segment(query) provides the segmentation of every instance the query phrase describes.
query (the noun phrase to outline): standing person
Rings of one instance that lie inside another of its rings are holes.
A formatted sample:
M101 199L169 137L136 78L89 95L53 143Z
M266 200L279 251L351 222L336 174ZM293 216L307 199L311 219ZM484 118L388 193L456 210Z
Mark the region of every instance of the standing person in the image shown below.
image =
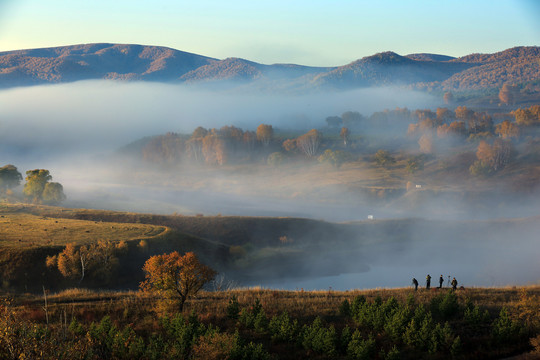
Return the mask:
M440 275L439 282L439 289L442 289L442 287L444 280L443 275Z
M452 290L456 290L457 289L457 285L458 283L455 277L454 277L451 283L452 287Z
M431 276L428 274L426 277L426 289L430 289Z
M418 283L417 279L413 278L412 281L412 282L415 287L415 291L417 291L418 287Z

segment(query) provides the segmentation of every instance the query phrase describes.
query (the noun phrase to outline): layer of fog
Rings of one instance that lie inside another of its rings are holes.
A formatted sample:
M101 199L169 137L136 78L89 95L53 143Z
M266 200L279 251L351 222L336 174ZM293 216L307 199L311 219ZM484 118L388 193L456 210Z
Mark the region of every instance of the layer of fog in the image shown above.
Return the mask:
M338 186L325 188L312 197L307 194L297 197L279 196L280 188L262 187L256 175L213 172L203 186L192 180L192 186L186 187L164 172L140 178L133 168L109 164L109 157L118 148L142 137L166 133L170 131L188 133L198 126L209 128L230 125L253 130L262 122L284 129L311 129L325 126L324 117L350 110L358 111L365 115L387 108L434 108L440 105L431 96L401 89L374 89L337 93L302 95L237 94L220 91L191 90L180 86L143 83L123 83L102 81L71 84L12 89L0 92L0 165L15 164L21 172L36 168L49 169L55 181L61 182L68 197L65 206L170 214L174 213L191 214L307 217L337 222L364 219L371 214L376 218L419 217L453 219L533 216L538 214L538 203L533 195L526 202L494 197L493 203L482 203L479 208L462 201L462 197L439 194L412 210L399 202L376 206L366 197ZM463 285L500 285L538 281L538 243L535 236L515 234L489 242L487 237L453 246L453 242L423 233L409 249L397 251L389 249L387 256L372 258L367 272L322 278L316 280L284 279L262 285L283 288L332 288L337 289L406 286L414 275L421 282L429 272L435 284L439 274L456 276ZM525 241L515 248L507 240L520 237ZM297 192L302 193L301 183Z
M362 258L353 257L336 259L337 263L350 262L364 263L369 267L365 271L344 273L330 276L298 278L284 278L275 280L247 282L246 286L260 285L264 287L291 290L303 289L307 290L328 289L340 290L406 287L412 287L412 277L416 278L422 289L426 284L426 275L431 275L431 287L439 287L439 276L443 275L443 287L450 287L450 279L455 276L460 286L466 287L532 285L539 285L540 264L538 260L539 246L537 235L540 230L540 226L526 229L519 229L519 225L514 224L509 231L500 232L487 230L479 237L454 237L450 234L443 235L439 233L425 234L422 228L417 228L414 241L400 248L368 249Z
M209 128L230 125L252 130L262 123L268 123L281 128L308 129L323 126L325 117L338 114L351 109L367 114L383 109L408 106L412 108L421 108L433 106L436 102L431 96L417 92L394 88L385 88L358 90L348 92L322 93L303 95L235 92L203 90L184 86L153 83L132 83L108 81L83 81L69 84L26 87L0 91L0 162L30 160L37 157L40 161L49 157L70 154L82 156L98 152L106 153L142 137L172 132L190 133L198 126Z

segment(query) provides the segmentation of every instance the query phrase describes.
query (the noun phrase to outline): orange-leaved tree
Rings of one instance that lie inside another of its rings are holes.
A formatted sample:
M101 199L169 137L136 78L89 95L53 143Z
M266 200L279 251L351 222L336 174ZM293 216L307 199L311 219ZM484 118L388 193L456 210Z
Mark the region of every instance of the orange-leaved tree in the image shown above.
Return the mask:
M204 285L213 279L217 273L209 267L201 263L193 252L187 252L183 257L176 251L169 254L157 255L150 257L143 266L145 273L145 280L140 284L140 288L144 291L148 291L174 298L178 298L180 310L181 311L186 300L197 293Z

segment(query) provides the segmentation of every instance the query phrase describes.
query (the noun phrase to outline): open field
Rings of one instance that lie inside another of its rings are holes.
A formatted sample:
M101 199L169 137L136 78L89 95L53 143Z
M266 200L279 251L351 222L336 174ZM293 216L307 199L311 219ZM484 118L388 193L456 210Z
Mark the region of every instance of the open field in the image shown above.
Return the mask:
M164 227L144 224L106 223L95 221L76 220L57 218L51 218L24 213L12 212L7 208L0 208L0 248L7 248L41 246L64 246L69 243L74 243L78 245L85 245L99 240L112 241L125 241L149 239L163 234L168 230Z

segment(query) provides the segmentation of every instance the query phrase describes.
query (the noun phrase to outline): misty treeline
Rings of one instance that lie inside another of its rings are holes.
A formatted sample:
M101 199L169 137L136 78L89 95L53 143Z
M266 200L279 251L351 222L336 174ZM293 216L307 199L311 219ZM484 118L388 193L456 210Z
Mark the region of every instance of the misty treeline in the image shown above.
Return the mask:
M324 127L307 131L283 131L266 124L259 125L255 131L246 130L233 126L208 129L197 127L190 136L172 132L147 139L141 148L142 158L148 162L167 165L185 163L213 165L259 163L277 166L289 159L302 160L314 159L332 164L337 168L347 161L356 161L359 157L368 155L377 165L387 165L395 162L391 151L404 153L408 159L407 170L414 172L422 169L426 158L445 154L448 150L466 147L474 150L476 159L467 164L470 173L475 176L485 176L501 170L517 156L518 150L524 153L534 148L539 141L537 137L540 126L540 106L536 105L527 108L522 108L509 112L490 113L483 111L475 111L465 106L446 108L410 110L405 108L376 112L367 117L356 111L347 111L340 115L328 116ZM396 143L403 148L392 147L384 150L384 140L378 148L378 139L401 139Z
M0 167L0 198L7 200L23 200L37 204L48 204L53 205L61 203L66 197L63 190L63 186L57 182L53 182L49 170L43 169L26 170L26 182L23 187L21 196L12 191L21 184L22 175L14 165L10 164Z

